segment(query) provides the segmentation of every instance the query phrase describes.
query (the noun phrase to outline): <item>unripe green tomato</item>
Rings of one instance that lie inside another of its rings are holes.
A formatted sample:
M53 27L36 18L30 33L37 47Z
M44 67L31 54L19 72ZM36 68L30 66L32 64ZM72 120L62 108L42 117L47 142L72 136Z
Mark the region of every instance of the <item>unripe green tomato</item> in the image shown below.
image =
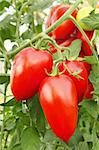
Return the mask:
M84 30L89 31L93 30L91 27L82 22L81 23L81 19L86 18L84 17L88 17L92 10L95 10L91 7L89 6L87 7L81 8L78 12L76 18L76 19L79 24ZM99 13L99 9L98 7L95 11L95 13Z

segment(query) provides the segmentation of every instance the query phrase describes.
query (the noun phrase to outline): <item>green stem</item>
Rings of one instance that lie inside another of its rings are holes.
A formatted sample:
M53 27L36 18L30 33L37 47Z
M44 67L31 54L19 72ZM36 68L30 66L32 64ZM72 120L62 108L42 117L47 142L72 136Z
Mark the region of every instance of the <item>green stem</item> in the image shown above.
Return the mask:
M16 12L16 16L17 20L16 25L16 40L18 43L19 44L20 33L19 30L20 21L20 17L19 12L17 8L16 0L14 0Z
M22 12L24 7L28 4L28 2L24 3L21 8L20 11L17 9L16 0L15 1L16 15L17 19L16 26L16 40L20 46L20 40L19 42L20 37L20 33L19 29L20 25Z
M67 18L70 19L76 26L82 34L91 48L93 53L96 58L97 61L98 59L98 57L93 45L87 36L84 31L75 19L74 17L70 16Z
M4 125L5 111L5 105L3 108L3 120L1 130L1 150L3 150L3 143L4 129ZM6 83L4 89L4 103L6 103L6 95L8 84L9 83ZM5 60L5 72L6 74L8 69L7 68L7 62Z
M56 28L67 19L70 14L76 9L74 8L78 8L76 7L83 1L81 0L77 0L75 4L71 7L70 6L70 10L69 8L67 12L66 10L66 14L65 12L64 15L51 26L44 32L47 34L50 32L51 32ZM41 33L34 37L29 41L25 43L25 44L20 46L20 47L13 51L8 53L9 58L12 58L14 56L21 50L27 46L31 44L30 43L34 42L40 38L41 38L44 33L41 32Z
M38 39L42 37L42 33L39 34L29 41L28 41L23 45L22 45L15 50L12 51L8 53L8 55L9 59L13 58L17 53L21 51L21 50L29 45L31 44L29 43L32 43L36 41Z
M48 40L48 43L50 43L54 45L54 46L57 50L59 58L62 58L63 57L62 54L60 46L57 44L55 40L50 37L46 35L37 43L38 44L36 45L38 49L39 47L42 43L43 41Z

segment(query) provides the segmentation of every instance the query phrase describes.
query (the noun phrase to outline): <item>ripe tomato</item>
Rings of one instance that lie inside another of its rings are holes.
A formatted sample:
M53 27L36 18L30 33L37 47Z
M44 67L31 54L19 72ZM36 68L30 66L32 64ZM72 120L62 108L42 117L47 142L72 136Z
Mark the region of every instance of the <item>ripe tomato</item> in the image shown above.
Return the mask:
M53 7L52 8L49 13L49 16L45 24L45 28L49 28L47 27L51 26L51 18L55 11L60 5L57 5Z
M65 21L54 30L52 31L52 35L55 40L64 39L66 39L72 32L73 34L73 32L76 28L73 22L68 19ZM51 25L55 23L70 7L70 5L62 5L56 9L51 18ZM77 12L77 10L74 10L73 14L72 12L72 16L76 18Z
M55 11L60 5L57 5L53 7L50 11L49 16L45 24L45 28L47 28L51 26L51 20L52 16ZM51 32L47 35L52 36L52 33Z
M67 142L68 142L70 138L73 134L75 130L77 122L78 111L77 102L77 92L75 86L73 82L68 76L64 75L58 75L60 76L50 77L46 77L42 82L40 86L39 93L40 102L45 115L53 131L58 137Z
M25 48L25 49L18 53L15 58L13 64L11 75L11 87L13 95L16 97L17 101L21 100L25 100L32 97L38 90L40 83L46 76L45 69L44 71L45 67L49 73L50 72L52 68L53 63L52 56L46 51L35 50L34 48Z
M76 33L77 38L81 39L82 41L82 50L85 56L89 56L92 55L92 50L90 46L89 45L86 40L80 32L81 31L77 31L77 35ZM85 32L89 39L90 41L92 39L94 31L87 31Z
M92 93L94 90L92 83L88 80L88 84L84 97L88 99L91 99L93 95Z
M80 70L79 76L82 78L78 78L72 75L71 75L67 70L63 73L69 76L74 82L77 90L78 98L78 102L82 101L84 95L87 87L88 81L88 76L87 71L85 67L82 62L76 61L67 61L65 62L68 68L72 73L77 72L79 72ZM63 63L60 63L59 66L59 70L61 71L65 70L64 69Z
M90 74L91 69L91 65L86 62L82 61L82 62L84 65L87 71L88 75ZM84 57L84 53L81 51L79 56L83 58Z

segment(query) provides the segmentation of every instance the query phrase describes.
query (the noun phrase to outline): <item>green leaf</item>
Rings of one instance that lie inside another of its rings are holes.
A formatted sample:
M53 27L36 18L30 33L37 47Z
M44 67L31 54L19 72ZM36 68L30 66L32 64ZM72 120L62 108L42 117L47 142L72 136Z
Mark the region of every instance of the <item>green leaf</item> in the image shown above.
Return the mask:
M10 81L10 76L6 74L0 74L0 84L3 84Z
M99 33L98 29L95 33L95 37L94 42L95 40L96 49L99 56Z
M16 122L16 120L14 116L10 116L12 117L9 117L6 119L4 121L5 126L4 127L5 130L10 131L15 128Z
M2 12L5 7L9 7L10 5L10 3L8 1L4 0L0 2L0 12L1 10Z
M90 64L97 64L97 60L96 60L95 56L85 56L84 59L84 61L88 62Z
M14 147L15 148L19 148L20 141L20 135L18 130L15 130L15 131L10 142L8 150L14 150ZM18 149L15 149L16 150ZM19 150L20 150L21 149L19 149ZM18 146L18 147L17 147L17 146Z
M81 44L82 44L81 40L77 39L73 41L69 47L70 51L69 50L69 55L67 57L68 60L74 60L78 57L81 50ZM65 53L65 52L64 51L64 53Z
M21 146L22 145L18 144L16 145L11 149L8 150L22 150Z
M30 5L31 3L31 9L34 11L39 11L44 9L51 5L54 0L49 1L51 0L43 0L45 1L41 0L35 0L37 1L31 0L30 3L31 1Z
M82 139L82 135L79 129L80 128L76 128L76 129L73 135L70 139L68 144L71 146L72 144L72 146L76 146L77 144L77 147L79 143Z
M91 100L83 100L83 102L81 104L84 109L94 118L97 119L98 115L98 106L96 102Z
M46 130L44 138L44 142L47 143L48 142L52 142L58 138L56 136L51 129L47 129L49 130Z
M21 146L23 150L40 150L40 144L41 144L39 136L35 129L34 129L30 127L25 129L24 130L21 136Z
M96 2L97 4L98 0L87 0L90 5L95 8L96 6Z
M39 99L37 93L34 97L27 101L27 103L31 116L32 119L34 123L37 128L37 129L40 133L44 134L45 130L45 117L40 104Z
M9 15L8 15L1 21L0 22L0 36L2 40L3 41L7 39L11 39L13 42L16 37L15 33L16 31L16 26L12 24L13 20L13 16ZM15 22L14 21L14 23L15 23ZM6 34L3 34L4 33Z
M82 22L87 25L91 27L90 28L94 29L93 30L97 29L95 30L99 30L99 13L95 14L93 10L92 13L91 12L89 16L82 19L81 18L81 22Z
M20 129L24 127L25 126L30 126L30 118L29 113L25 112L27 113L24 113L20 111L20 112L17 113L17 117L19 117L19 119L17 121L17 127L21 128Z
M86 142L81 142L80 141L78 150L89 150L88 145Z

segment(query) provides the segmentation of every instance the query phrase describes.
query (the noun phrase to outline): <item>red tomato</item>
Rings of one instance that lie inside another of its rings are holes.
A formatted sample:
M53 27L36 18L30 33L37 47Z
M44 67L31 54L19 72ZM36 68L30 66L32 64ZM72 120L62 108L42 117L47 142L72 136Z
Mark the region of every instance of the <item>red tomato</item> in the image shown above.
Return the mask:
M74 39L75 41L75 37L69 37L68 39L61 43L59 45L63 47L67 47L71 44ZM57 52L57 49L51 44L49 44L50 48L50 50L53 54ZM57 42L58 42L58 41L57 40ZM60 41L59 40L59 42L60 42Z
M64 75L58 75L60 76L52 77L48 77L43 80L40 86L39 93L40 102L45 115L53 131L58 137L67 142L68 142L70 138L73 134L76 128L78 112L77 101L77 93L76 88L73 82L68 76Z
M86 40L80 32L81 31L77 31L77 38L78 38L82 40L82 50L84 54L84 55L88 56L92 55L92 50L90 46L89 45ZM91 40L93 35L94 31L85 31L86 35L88 36L89 40Z
M49 16L45 24L45 28L47 28L51 26L51 18L56 9L61 5L57 5L53 7L50 11ZM47 35L52 36L52 33L51 32Z
M88 74L87 74L87 71L86 68L84 67L83 63L78 61L67 61L65 62L68 68L73 73L78 71L82 71L79 73L79 75L81 78L77 78L78 77L73 76L66 70L64 74L68 75L74 82L77 90L77 94L78 94L78 102L82 101L84 95L87 87L87 84L88 84ZM59 64L59 69L60 71L63 71L64 67L62 63L61 64ZM80 79L83 78L83 79Z
M54 30L52 31L52 35L55 40L64 39L66 39L72 32L73 34L73 32L76 28L73 22L68 19L60 25ZM51 25L55 23L70 7L70 5L62 5L56 9L51 18ZM72 14L73 17L76 18L77 12L77 10L74 10L74 12Z
M85 94L85 98L90 99L92 98L93 94L92 93L94 90L92 83L88 80L88 84Z
M88 75L90 74L91 69L91 65L86 62L82 61L82 62L84 65L87 71ZM80 55L80 57L84 57L84 54L81 50Z
M25 49L18 53L15 58L13 64L11 75L11 87L13 95L14 95L17 100L17 101L22 100L24 100L32 97L38 90L40 83L46 76L46 74L44 69L46 68L48 72L50 72L52 68L53 63L52 56L46 51L35 50L34 48L25 48Z

